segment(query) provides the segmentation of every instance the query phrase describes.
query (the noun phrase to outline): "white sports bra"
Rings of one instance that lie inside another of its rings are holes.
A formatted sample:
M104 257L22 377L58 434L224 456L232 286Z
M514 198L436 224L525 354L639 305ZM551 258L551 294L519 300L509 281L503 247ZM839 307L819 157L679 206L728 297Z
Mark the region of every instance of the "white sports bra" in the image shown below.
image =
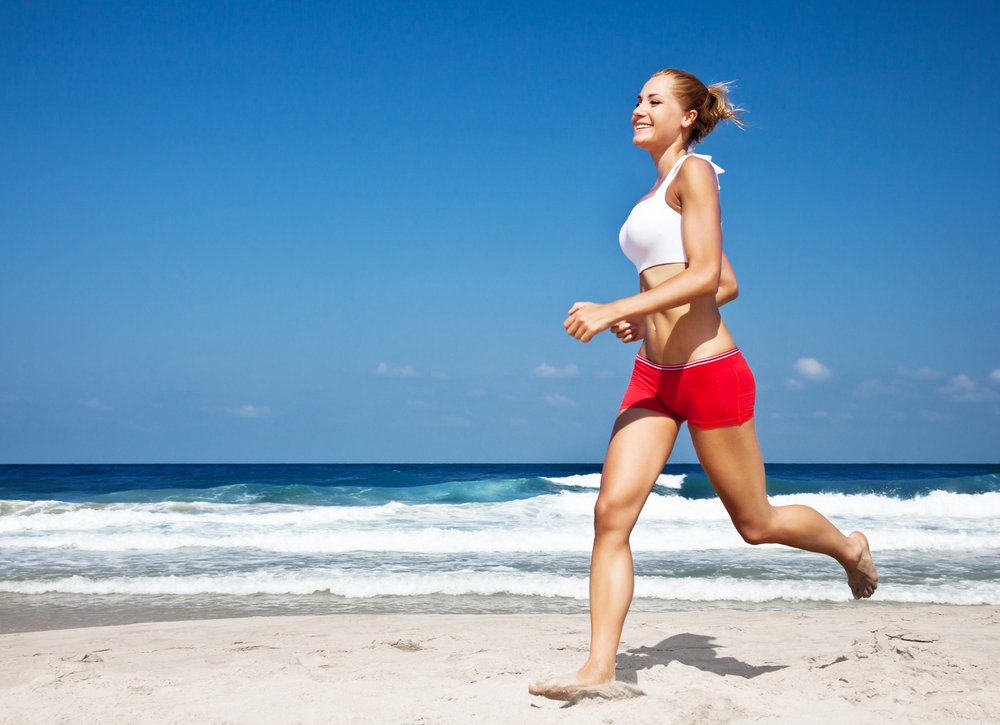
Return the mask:
M665 189L676 175L685 159L691 156L702 158L712 164L717 176L725 171L711 161L711 156L692 153L687 153L679 158L663 181L656 186L651 194L636 204L621 228L619 239L622 250L640 273L649 267L672 263L686 263L688 259L683 244L681 230L681 215L665 202Z

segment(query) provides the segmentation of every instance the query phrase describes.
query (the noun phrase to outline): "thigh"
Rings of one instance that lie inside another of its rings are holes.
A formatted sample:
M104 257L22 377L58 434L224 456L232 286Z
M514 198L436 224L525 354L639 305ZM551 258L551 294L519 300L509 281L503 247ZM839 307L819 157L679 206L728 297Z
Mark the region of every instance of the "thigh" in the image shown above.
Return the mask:
M754 418L739 425L707 429L700 429L689 425L692 442L701 465L720 499L734 521L766 513L769 507L766 492L764 467L755 429Z
M621 411L616 420L603 467L598 506L606 508L613 507L626 517L631 517L633 524L671 452L681 424L672 417L643 408L629 408Z

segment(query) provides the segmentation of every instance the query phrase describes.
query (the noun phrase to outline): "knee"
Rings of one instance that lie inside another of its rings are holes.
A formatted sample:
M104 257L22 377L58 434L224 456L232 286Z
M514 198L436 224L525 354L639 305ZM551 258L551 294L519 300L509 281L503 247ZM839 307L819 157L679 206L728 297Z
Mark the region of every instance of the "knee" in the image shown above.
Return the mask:
M599 496L595 504L594 513L594 523L595 535L601 535L628 534L631 527L626 520L625 507L622 502L608 496Z
M774 542L774 536L773 517L768 512L751 516L734 517L733 521L740 535L748 544L755 545Z

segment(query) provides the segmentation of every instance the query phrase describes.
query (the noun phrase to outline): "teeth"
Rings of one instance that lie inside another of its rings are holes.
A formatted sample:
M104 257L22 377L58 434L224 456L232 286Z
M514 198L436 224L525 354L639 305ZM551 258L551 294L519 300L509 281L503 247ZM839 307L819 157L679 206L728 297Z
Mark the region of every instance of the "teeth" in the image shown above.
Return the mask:
M636 124L635 127L636 130L642 129L651 128L651 124Z

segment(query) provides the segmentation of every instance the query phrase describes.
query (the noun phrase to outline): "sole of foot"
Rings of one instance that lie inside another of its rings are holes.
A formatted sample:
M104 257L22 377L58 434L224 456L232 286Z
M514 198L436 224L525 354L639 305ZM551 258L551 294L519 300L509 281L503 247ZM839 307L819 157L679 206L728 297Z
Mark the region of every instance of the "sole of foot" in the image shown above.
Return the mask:
M635 687L615 681L592 684L580 684L575 682L575 676L569 676L565 678L556 678L535 683L529 686L529 694L540 696L555 700L574 702L587 699L603 699L610 700L627 699L644 695L642 691Z
M855 599L868 598L873 595L878 585L878 575L870 551L869 542L863 533L856 531L850 534L849 538L856 540L862 545L862 551L858 563L853 569L848 571L848 581Z

